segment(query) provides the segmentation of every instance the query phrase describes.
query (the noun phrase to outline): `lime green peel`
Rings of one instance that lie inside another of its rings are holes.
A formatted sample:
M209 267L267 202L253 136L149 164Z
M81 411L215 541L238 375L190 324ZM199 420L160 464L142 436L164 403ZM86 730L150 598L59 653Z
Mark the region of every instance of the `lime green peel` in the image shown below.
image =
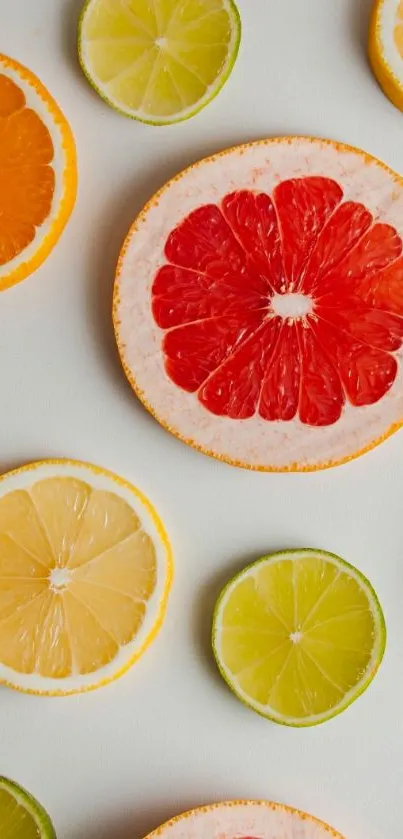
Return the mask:
M56 835L50 819L43 807L26 791L13 781L0 776L0 839L56 839Z
M87 0L80 17L78 44L80 64L90 84L109 105L124 115L152 125L167 125L185 120L195 115L216 97L230 75L238 54L241 37L241 22L239 12L233 0L119 0Z

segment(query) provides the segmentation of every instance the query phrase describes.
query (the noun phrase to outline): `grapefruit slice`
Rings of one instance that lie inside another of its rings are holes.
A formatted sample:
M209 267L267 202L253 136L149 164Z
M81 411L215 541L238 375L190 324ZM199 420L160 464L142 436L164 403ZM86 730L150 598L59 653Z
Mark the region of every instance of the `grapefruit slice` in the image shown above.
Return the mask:
M0 681L13 688L36 694L65 695L93 689L116 679L138 659L156 635L164 616L172 575L171 549L159 517L146 498L130 484L105 470L85 463L59 460L34 463L0 477Z
M31 71L4 55L0 55L0 291L24 279L42 264L58 240L67 222L75 202L77 179L75 146L72 133L66 120L56 103L42 84Z
M184 441L206 453L233 464L261 470L307 470L327 467L352 459L382 441L403 423L402 341L403 337L403 180L365 152L333 142L306 138L279 138L230 149L196 164L171 181L151 200L134 223L123 246L117 269L113 313L116 337L124 370L135 392L160 423Z
M403 0L376 0L372 11L369 39L369 56L374 73L385 94L396 107L403 111Z
M308 814L284 805L265 801L236 800L227 802L214 804L194 809L172 819L151 833L146 839L181 839L185 835L191 839L281 839L297 839L344 839L339 833L323 822Z
M372 681L382 661L386 643L385 623L381 607L372 586L362 574L339 557L323 551L303 549L277 553L263 558L244 569L224 588L216 606L213 624L213 649L221 674L234 693L250 708L274 722L295 727L306 727L325 722L343 711L363 693Z

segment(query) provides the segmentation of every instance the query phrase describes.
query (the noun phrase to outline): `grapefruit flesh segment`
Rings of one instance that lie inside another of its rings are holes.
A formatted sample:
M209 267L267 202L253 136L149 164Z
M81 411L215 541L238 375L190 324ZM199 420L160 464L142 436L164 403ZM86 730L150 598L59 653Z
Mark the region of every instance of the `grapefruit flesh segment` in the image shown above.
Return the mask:
M403 310L401 238L390 224L374 223L372 215L361 202L343 201L343 190L332 178L306 177L280 182L271 196L246 190L229 193L219 205L208 204L195 210L178 225L169 236L164 250L168 263L156 275L153 286L153 314L160 328L168 330L163 343L167 375L178 385L189 392L197 392L200 403L214 415L246 420L257 414L266 421L289 421L298 416L302 423L316 427L337 423L347 400L354 406L372 405L387 393L395 381L399 364L392 354L400 349L403 338ZM306 301L306 311L293 311L293 307ZM280 300L282 316L276 311ZM292 309L284 309L284 300Z

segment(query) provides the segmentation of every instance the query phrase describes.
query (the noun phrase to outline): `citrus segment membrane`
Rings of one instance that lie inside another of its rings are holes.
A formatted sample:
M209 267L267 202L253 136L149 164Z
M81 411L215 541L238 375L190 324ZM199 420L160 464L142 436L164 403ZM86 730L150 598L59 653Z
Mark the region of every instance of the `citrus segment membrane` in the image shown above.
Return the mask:
M54 475L35 480L35 470L43 471L41 464L28 474L33 483L1 494L0 501L0 677L4 678L10 670L17 685L28 686L65 692L74 686L83 688L102 681L102 676L114 668L120 669L127 655L133 656L144 643L144 635L157 620L164 588L167 584L166 550L145 504L134 490L121 494L117 480L107 475L94 483L91 467L81 466L69 468L61 463L53 468ZM53 471L45 466L44 471Z
M194 839L233 839L238 836L247 839L255 837L262 839L286 839L342 839L341 835L328 825L312 816L284 805L265 801L230 801L228 802L209 805L195 809L174 818L151 833L147 839L180 839L184 834Z
M235 693L250 707L274 721L289 725L304 726L320 723L339 713L363 692L374 676L382 659L385 646L385 631L383 615L374 591L364 577L338 557L323 552L306 550L272 555L257 562L242 572L224 589L215 611L213 633L213 647L221 673Z
M153 0L139 3L132 0L88 0L83 12L80 27L80 58L85 72L96 89L110 104L128 115L150 123L162 124L185 119L200 110L221 88L230 72L238 51L240 35L239 15L232 0Z
M76 169L74 143L70 130L57 105L33 74L12 60L0 55L0 288L4 288L22 279L42 262L57 240L68 218L74 203L76 187Z
M256 468L316 468L349 459L379 441L403 420L403 395L401 361L403 335L403 259L402 228L403 191L399 177L362 152L335 143L297 138L251 144L225 152L190 168L161 191L135 223L124 246L116 277L114 313L118 343L126 373L144 402L165 426L197 447L225 460Z

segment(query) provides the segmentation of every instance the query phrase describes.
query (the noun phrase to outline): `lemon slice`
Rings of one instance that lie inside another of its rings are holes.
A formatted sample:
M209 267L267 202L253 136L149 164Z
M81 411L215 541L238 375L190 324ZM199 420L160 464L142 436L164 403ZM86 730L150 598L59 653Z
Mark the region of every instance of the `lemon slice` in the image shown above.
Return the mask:
M278 553L268 556L247 567L226 586L219 599L215 611L213 627L213 648L221 674L238 697L255 711L278 723L295 726L309 726L324 722L342 711L365 690L373 678L382 660L386 642L386 632L383 614L375 592L364 576L337 556L321 551L307 549Z
M397 108L403 111L403 0L376 0L371 19L369 41L369 56L376 77L385 94Z
M56 839L56 835L49 817L42 806L27 792L17 784L3 777L0 777L0 834L3 839Z
M16 689L39 694L63 695L93 689L113 680L127 670L142 653L157 633L163 618L172 574L171 550L162 524L147 499L134 487L111 473L90 465L71 461L46 461L32 464L7 474L0 479L0 681Z
M194 115L216 96L229 76L237 56L241 37L241 26L239 14L233 0L115 0L87 0L79 24L79 55L82 67L91 84L111 106L128 116L151 124L160 125L178 122Z

